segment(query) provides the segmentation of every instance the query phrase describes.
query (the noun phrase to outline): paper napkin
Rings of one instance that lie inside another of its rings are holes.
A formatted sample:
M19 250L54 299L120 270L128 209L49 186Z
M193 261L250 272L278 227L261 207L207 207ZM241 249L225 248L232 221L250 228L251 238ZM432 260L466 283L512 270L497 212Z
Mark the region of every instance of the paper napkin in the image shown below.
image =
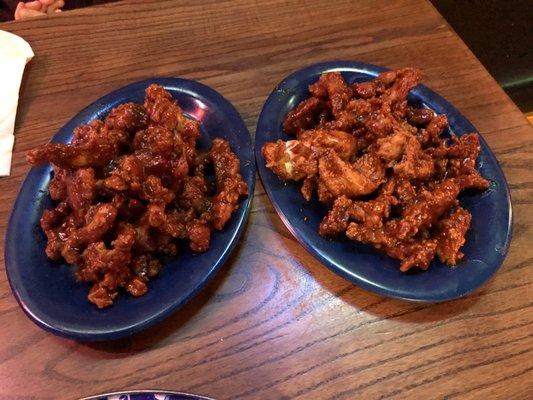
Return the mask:
M19 91L24 69L26 64L34 55L30 45L23 39L15 35L5 31L0 30L0 176L7 176L10 174L12 153L14 138L14 128L19 96Z

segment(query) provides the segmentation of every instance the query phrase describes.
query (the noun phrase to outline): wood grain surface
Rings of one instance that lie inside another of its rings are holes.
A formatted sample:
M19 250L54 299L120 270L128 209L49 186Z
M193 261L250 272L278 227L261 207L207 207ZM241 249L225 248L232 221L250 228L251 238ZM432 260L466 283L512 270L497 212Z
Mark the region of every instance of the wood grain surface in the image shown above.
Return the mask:
M11 294L5 273L0 273L0 399L65 399L124 389L155 388L186 391L226 399L533 399L532 274L533 130L522 114L430 4L423 1L205 1L199 2L126 0L104 6L67 12L54 17L0 26L27 39L37 54L25 72L16 127L12 177L0 179L0 229L3 238L9 213L20 183L29 168L23 154L30 148L44 143L73 115L100 96L133 81L153 76L179 76L198 80L218 90L238 108L253 135L263 101L281 79L298 68L315 62L337 59L359 60L391 67L416 66L425 72L427 84L457 106L482 133L499 159L511 187L514 210L514 233L510 252L502 268L481 290L463 299L436 305L410 303L384 298L365 291L335 275L305 252L283 225L258 182L248 227L238 249L212 282L187 306L160 324L133 337L115 342L85 344L58 338L39 329L24 314Z

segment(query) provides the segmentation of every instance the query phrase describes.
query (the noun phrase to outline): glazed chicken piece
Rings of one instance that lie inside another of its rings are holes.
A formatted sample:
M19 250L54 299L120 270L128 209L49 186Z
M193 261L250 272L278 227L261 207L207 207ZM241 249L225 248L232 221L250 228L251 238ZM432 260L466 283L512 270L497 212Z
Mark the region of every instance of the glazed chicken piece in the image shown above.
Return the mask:
M409 241L397 243L392 246L383 247L386 254L401 261L400 268L401 272L405 272L412 268L416 267L423 270L427 270L431 261L432 261L435 256L437 245L437 241L434 239L428 239L410 240Z
M278 140L277 142L267 143L262 147L262 153L266 163L267 168L271 169L277 176L286 181L291 180L297 181L314 176L318 170L318 164L316 158L312 149L297 140L292 140L286 141Z
M327 115L327 106L326 102L315 97L312 97L303 101L293 110L288 113L284 121L283 126L285 132L296 135L300 132L311 128L316 125L319 121Z
M434 174L435 170L433 159L428 155L423 152L420 144L416 138L411 136L407 141L405 145L403 156L398 164L394 165L393 169L396 174L404 179L413 180L415 179L420 180L427 180Z
M344 109L352 97L352 90L346 83L342 76L339 72L329 72L321 75L318 82L309 87L309 91L316 97L323 98L327 96L330 102L332 114L336 117L340 116L340 114Z
M391 86L387 89L385 94L387 101L390 105L392 110L396 117L404 117L407 110L407 96L410 90L416 86L421 81L422 77L421 71L413 68L405 68L400 70L390 71L382 74L381 73L377 80L386 81L386 85L392 78L393 80Z
M357 139L352 135L343 131L320 129L315 130L308 130L303 132L298 135L298 140L304 145L310 148L319 157L325 150L330 149L336 152L342 160L348 161L354 154L357 150Z
M238 201L240 197L247 194L247 186L240 173L240 163L238 159L231 150L228 142L219 138L213 140L212 147L209 153L214 165L217 188L217 192L212 201L212 222L215 229L221 230L227 222L232 214L238 207Z
M152 123L168 129L169 130L181 130L184 126L186 118L185 118L181 109L171 95L161 85L153 84L146 89L146 95L144 103L144 107L149 115L150 121Z
M383 221L389 217L391 211L391 207L397 204L397 199L389 194L385 193L381 193L375 199L367 201L354 201L349 199L345 196L338 197L330 210L319 226L319 234L323 236L334 236L346 231L349 222L356 221L369 228L379 228L383 226Z
M405 208L400 219L391 221L390 225L395 227L396 235L401 241L412 237L417 234L420 230L427 228L434 224L439 217L449 209L458 203L457 197L460 191L460 186L454 179L447 179L436 186L432 192L422 190L413 204Z
M96 182L94 170L90 167L85 169L80 169L67 175L66 182L67 202L73 213L74 219L77 224L83 223L86 214L90 206L93 202L96 194Z
M464 255L460 250L466 241L465 236L470 226L471 218L470 213L461 207L457 207L451 212L449 216L443 218L437 223L436 227L438 232L437 237L437 254L441 262L451 265L455 265L462 259Z
M54 165L53 168L54 174L50 181L49 186L49 193L52 200L57 201L64 201L67 197L67 182L68 170Z
M97 167L106 166L117 154L118 148L118 144L115 138L109 138L106 131L95 132L81 144L58 144L50 143L38 148L28 151L26 158L31 165L41 165L46 163L50 163L66 169Z
M143 129L148 125L149 118L144 106L134 103L129 102L118 106L112 110L105 120L105 125L111 129L122 130L129 132L134 132L138 130Z
M105 203L93 206L87 213L86 220L86 225L78 229L71 231L65 241L61 251L61 255L68 263L75 264L80 261L80 249L89 244L97 241L113 227L117 216L117 209L111 204Z
M334 151L328 150L324 154L319 160L318 165L319 174L318 181L318 192L320 201L326 203L332 202L336 198L340 196L344 196L352 198L372 193L378 188L380 181L374 176L369 176L361 172L350 164L342 160Z

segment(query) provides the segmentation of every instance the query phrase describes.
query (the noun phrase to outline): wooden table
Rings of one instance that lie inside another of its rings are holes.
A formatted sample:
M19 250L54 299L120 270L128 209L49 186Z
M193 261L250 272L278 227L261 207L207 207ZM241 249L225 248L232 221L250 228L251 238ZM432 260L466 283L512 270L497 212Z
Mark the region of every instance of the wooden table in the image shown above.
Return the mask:
M128 0L104 6L67 12L56 17L0 26L29 40L37 56L28 66L21 92L12 175L0 180L0 227L3 237L9 211L20 183L28 169L23 156L28 149L46 142L72 115L102 95L135 80L156 76L182 76L209 84L235 104L253 134L261 105L276 83L291 72L307 64L331 59L353 59L392 67L415 66L425 71L427 84L457 106L482 133L498 157L512 189L514 212L514 236L508 257L496 276L478 292L461 300L431 306L383 298L352 285L314 260L293 238L277 216L259 183L249 223L241 245L218 275L192 302L162 323L134 337L110 343L85 344L58 338L37 328L21 311L10 291L4 273L0 274L0 398L71 398L103 392L137 388L159 388L188 391L223 399L378 399L493 399L524 399L533 397L532 308L531 283L532 245L533 135L525 118L431 5L423 1L223 1L196 2Z

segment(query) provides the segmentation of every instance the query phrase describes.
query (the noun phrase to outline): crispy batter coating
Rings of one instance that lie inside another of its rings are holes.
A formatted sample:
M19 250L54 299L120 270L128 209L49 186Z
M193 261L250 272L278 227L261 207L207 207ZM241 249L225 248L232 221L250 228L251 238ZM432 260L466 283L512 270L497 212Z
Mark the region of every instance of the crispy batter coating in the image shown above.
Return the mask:
M460 250L466 240L465 235L469 228L471 220L471 216L469 212L459 206L451 212L449 216L443 218L436 224L437 234L437 255L441 261L450 265L454 265L463 258L464 254Z
M201 153L195 149L200 133L198 122L185 118L178 104L166 90L157 84L147 87L144 105L132 103L122 104L113 109L103 122L98 120L76 128L71 144L48 144L28 152L27 160L34 165L52 162L54 173L49 186L50 197L58 203L55 208L44 211L40 222L47 239L46 254L51 259L77 265L76 277L79 281L92 283L87 299L100 308L111 306L121 290L140 297L148 291L148 281L157 276L161 268L160 255L177 256L179 241L185 241L194 252L206 252L209 248L212 230L222 230L239 205L240 198L247 194L248 189L240 174L240 163L226 140L214 139L210 152ZM213 180L208 174L214 169Z
M426 108L415 108L409 105L407 99L410 90L421 81L421 72L411 67L382 73L374 80L347 84L339 72L324 73L317 82L309 86L310 98L303 101L287 114L284 124L285 131L295 136L292 140L265 144L262 151L267 167L282 179L302 182L301 193L308 202L317 191L319 201L331 207L319 226L319 234L328 237L344 234L351 239L371 245L400 261L400 270L406 271L412 268L427 269L436 254L443 263L454 266L463 256L459 249L464 245L471 218L470 213L459 206L458 195L465 189L485 190L490 184L475 168L480 149L478 135L474 133L448 138L444 134L448 125L447 117Z

